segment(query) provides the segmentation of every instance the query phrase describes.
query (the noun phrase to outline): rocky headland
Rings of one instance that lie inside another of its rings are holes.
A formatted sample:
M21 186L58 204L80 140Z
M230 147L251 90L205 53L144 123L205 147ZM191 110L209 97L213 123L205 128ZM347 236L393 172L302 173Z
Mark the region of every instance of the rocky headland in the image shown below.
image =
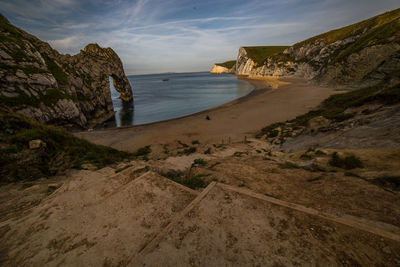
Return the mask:
M109 85L109 76L113 78L114 87L121 95L121 99L125 101L131 101L133 97L131 87L125 75L122 63L117 54L110 48L102 48L96 44L89 44L76 55L61 55L48 44L12 25L4 16L0 15L0 56L1 60L0 79L0 103L3 111L19 113L35 119L40 122L67 127L80 128L88 128L98 123L108 119L114 114Z
M398 79L400 64L400 9L391 11L346 27L335 30L316 36L275 52L269 55L262 51L269 47L241 47L238 54L235 75L246 75L250 77L277 76L301 77L321 85L338 88L357 88L376 85L388 78Z
M231 73L235 73L236 67L236 61L234 60L230 61L227 61L222 63L218 63L214 64L210 72L210 73L215 74Z

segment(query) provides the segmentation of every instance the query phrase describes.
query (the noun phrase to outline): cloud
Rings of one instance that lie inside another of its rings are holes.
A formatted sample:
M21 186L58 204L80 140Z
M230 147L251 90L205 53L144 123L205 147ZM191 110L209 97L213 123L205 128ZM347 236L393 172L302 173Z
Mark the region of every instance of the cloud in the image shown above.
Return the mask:
M292 44L322 32L347 25L399 6L398 0L381 0L378 5L375 0L251 0L244 1L234 0L88 0L0 0L0 11L8 17L11 22L44 40L48 41L53 47L63 53L77 53L88 43L98 43L102 46L111 47L120 55L128 74L175 71L193 71L208 70L213 62L236 58L238 47L253 45L279 45Z
M75 36L72 36L57 40L48 40L47 42L55 49L60 51L64 51L66 53L75 52L77 49L79 52L79 49L83 48L83 47L87 41L87 39L82 37Z

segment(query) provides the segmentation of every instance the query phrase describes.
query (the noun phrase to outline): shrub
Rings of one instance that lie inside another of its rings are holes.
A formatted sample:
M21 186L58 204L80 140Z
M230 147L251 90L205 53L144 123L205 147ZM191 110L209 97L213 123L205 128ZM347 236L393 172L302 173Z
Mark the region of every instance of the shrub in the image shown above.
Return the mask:
M351 155L341 159L337 152L334 152L330 161L329 162L330 165L336 167L348 170L356 168L362 168L363 166L362 162L361 162L360 158L356 157L355 155Z
M138 149L134 154L134 155L138 157L141 156L145 156L151 153L151 151L152 151L150 147L152 146L149 145Z
M279 132L278 130L274 129L275 130L271 130L268 135L268 138L273 138L277 136L278 136Z
M301 167L291 162L284 162L286 163L281 163L277 165L282 169L298 169Z
M186 155L188 155L196 152L197 151L196 147L190 147L186 149L184 149L182 153Z
M193 163L193 165L198 165L205 166L207 163L204 159L200 158L196 159L195 159Z
M183 185L192 189L203 188L204 188L209 184L201 178L209 176L209 174L199 174L194 176L186 177L181 173L179 172L174 171L170 171L166 173L161 173L159 174L175 182Z

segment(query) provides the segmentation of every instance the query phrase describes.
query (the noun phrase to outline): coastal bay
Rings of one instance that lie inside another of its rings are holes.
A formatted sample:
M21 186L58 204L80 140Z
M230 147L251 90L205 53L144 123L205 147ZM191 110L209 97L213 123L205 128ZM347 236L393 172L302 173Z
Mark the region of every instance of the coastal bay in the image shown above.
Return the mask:
M304 79L289 77L283 78L267 77L253 78L239 77L249 82L255 87L251 93L243 97L217 107L184 117L150 124L92 131L78 132L75 135L95 143L112 147L125 151L134 152L139 148L149 145L156 146L179 140L184 142L196 139L202 142L212 143L231 142L239 141L251 136L262 127L276 122L289 120L310 110L318 105L323 100L336 92L332 89L311 84ZM208 115L210 120L205 119Z

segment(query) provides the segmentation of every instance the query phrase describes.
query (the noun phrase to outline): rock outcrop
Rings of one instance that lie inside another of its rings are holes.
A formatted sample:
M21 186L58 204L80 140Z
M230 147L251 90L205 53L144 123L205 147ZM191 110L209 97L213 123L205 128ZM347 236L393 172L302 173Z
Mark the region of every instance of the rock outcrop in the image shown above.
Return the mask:
M214 64L210 72L210 73L215 74L222 74L227 73L231 73L233 72L229 69L225 67L215 64Z
M125 76L122 63L117 54L110 48L102 48L96 44L90 44L74 56L60 54L48 44L10 24L6 18L0 15L0 81L0 100L2 109L23 114L33 118L43 123L47 123L69 127L87 128L112 117L114 113L109 85L109 77L113 77L114 87L121 95L121 99L125 101L131 101L133 97L131 87L128 80Z
M250 75L255 66L255 62L249 57L245 48L240 46L236 63L236 74L239 75Z
M294 76L306 78L319 84L338 88L343 87L352 88L377 85L384 80L398 78L400 67L400 8L355 24L319 35L291 46L283 51L266 57L263 64L257 65L248 55L243 47L239 49L236 67L236 74L254 76Z
M230 61L228 61L221 63L215 63L212 68L210 72L210 73L215 74L234 73L235 73L236 69L236 61L234 60Z

